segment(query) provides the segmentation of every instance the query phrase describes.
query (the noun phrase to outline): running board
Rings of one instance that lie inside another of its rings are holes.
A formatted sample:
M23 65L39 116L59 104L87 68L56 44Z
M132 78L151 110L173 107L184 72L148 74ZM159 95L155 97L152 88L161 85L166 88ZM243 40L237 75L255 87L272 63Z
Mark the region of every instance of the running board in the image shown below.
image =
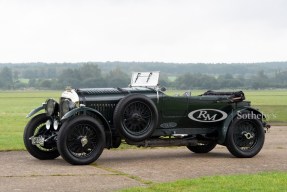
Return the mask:
M169 139L169 138L167 139L154 139L146 140L138 142L130 141L125 141L130 145L135 145L139 147L158 147L175 146L196 146L198 143L198 141L194 139L192 140L183 139L177 138Z

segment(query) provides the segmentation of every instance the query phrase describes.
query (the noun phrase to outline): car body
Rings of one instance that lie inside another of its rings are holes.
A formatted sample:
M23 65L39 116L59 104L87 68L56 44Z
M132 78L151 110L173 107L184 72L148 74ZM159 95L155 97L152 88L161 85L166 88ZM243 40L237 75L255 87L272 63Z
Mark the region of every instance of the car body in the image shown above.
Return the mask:
M26 117L33 117L25 127L24 136L24 143L29 153L39 159L54 159L60 155L68 162L72 164L83 165L92 163L100 156L104 148L118 148L122 142L132 145L145 147L158 146L185 146L194 153L206 153L210 151L218 144L226 146L235 157L253 157L260 151L264 143L265 129L271 127L264 122L264 115L256 109L252 108L250 102L245 100L245 96L242 91L230 92L220 92L208 91L198 96L193 96L189 93L179 96L170 96L164 93L165 88L158 86L159 72L135 72L132 76L130 87L122 88L94 88L66 89L58 102L53 99L49 99L39 107L30 112ZM36 115L41 109L46 112Z

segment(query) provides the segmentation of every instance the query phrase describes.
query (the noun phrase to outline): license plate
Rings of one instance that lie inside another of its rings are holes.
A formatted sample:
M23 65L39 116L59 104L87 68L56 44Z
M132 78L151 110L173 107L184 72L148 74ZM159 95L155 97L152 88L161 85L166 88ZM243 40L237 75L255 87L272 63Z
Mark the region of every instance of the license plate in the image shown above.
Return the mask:
M31 140L33 145L39 145L43 146L44 145L44 141L45 141L44 137L41 136L37 137L32 136L30 139Z

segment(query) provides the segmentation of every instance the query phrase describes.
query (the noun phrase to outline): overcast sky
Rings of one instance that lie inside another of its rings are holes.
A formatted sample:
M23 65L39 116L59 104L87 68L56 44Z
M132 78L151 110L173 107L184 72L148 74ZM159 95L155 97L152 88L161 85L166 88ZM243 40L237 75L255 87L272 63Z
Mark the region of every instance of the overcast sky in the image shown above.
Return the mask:
M201 62L212 63L256 62L277 61L287 61L287 0L281 0L0 0L0 63L9 62L77 62L100 61L147 61L193 63Z

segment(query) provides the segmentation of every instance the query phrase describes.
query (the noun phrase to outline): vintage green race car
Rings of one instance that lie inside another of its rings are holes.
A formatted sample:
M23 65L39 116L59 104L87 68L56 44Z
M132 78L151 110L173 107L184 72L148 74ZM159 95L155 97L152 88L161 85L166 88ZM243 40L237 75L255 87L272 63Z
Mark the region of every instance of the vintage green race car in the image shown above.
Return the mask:
M218 92L208 91L198 96L193 96L189 93L179 96L169 96L164 93L165 88L158 86L159 72L143 72L139 73L133 73L130 86L126 88L96 88L68 89L63 92L59 102L49 99L39 107L30 112L27 117L35 116L26 125L24 133L24 143L29 153L36 158L43 160L57 158L60 154L68 163L80 165L90 164L99 158L104 148L118 148L122 142L132 145L145 147L156 146L185 146L191 151L197 153L208 153L218 144L226 146L233 156L247 158L252 157L259 153L264 144L265 132L270 126L265 123L263 114L250 106L250 102L245 100L243 91L233 92ZM46 111L36 115L40 110Z

